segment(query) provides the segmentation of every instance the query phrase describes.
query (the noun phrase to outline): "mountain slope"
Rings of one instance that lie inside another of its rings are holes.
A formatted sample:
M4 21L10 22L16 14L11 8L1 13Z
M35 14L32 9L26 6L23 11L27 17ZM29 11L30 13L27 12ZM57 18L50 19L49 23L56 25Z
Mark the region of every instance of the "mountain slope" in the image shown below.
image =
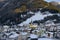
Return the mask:
M45 8L52 9L56 10L60 12L60 8L59 8L55 6L50 3L47 2L43 0L29 0L31 1L27 1L27 2L22 4L23 7L16 8L21 11L19 11L20 13L22 10L22 13L25 9L25 11L30 10L37 10L39 8ZM21 8L22 8L22 9L21 10ZM24 9L24 10L23 11L23 9ZM16 10L15 11L16 13ZM18 13L19 12L17 12L17 13Z
M35 10L36 11L37 9L42 8L44 9L44 8L48 8L48 9L54 9L54 10L58 10L60 12L60 9L47 2L44 1L44 0L6 0L6 1L2 1L0 2L1 5L0 5L0 24L8 24L12 22L17 24L17 23L20 23L26 20L28 18L34 15L34 14L27 14L28 11L34 11ZM24 17L21 17L22 14ZM24 15L25 15L25 16ZM29 15L29 16L28 16Z

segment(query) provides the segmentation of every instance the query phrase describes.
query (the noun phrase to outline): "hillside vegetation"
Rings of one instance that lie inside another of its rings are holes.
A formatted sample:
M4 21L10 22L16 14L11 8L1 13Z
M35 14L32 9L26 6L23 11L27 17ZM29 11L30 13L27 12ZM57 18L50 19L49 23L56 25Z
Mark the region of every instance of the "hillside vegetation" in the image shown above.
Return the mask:
M46 2L43 0L30 0L21 4L23 5L21 6L20 7L15 9L14 12L19 13L20 12L24 12L28 10L37 10L39 8L45 8L57 10L60 12L60 8L58 8L50 3Z

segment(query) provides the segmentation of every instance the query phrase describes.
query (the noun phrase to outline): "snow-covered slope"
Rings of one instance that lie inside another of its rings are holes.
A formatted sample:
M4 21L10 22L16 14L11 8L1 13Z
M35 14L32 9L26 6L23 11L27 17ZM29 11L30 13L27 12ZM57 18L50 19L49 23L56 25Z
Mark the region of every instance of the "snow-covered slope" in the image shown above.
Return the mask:
M45 13L47 14L44 14L39 11L35 13L35 15L29 18L25 21L18 25L22 25L21 26L25 24L28 24L32 21L41 20L48 16L50 16L55 15L48 12Z

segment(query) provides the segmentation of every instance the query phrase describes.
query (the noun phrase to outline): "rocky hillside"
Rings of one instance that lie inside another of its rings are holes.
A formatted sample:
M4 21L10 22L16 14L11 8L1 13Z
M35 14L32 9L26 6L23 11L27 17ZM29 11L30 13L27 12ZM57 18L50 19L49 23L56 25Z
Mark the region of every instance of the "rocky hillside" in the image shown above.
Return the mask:
M57 2L53 1L49 3L51 3L51 4L59 8L60 8L60 2Z
M52 9L54 12L58 11L56 12L60 12L60 9L54 6L50 3L46 2L43 0L2 0L4 1L0 1L0 24L11 24L12 21L13 24L17 24L20 23L24 21L28 18L34 15L35 14L27 14L27 12L31 11L35 12L39 10L39 8L42 8L41 12L42 11L43 13L43 9L45 12L46 9L50 11L50 13Z

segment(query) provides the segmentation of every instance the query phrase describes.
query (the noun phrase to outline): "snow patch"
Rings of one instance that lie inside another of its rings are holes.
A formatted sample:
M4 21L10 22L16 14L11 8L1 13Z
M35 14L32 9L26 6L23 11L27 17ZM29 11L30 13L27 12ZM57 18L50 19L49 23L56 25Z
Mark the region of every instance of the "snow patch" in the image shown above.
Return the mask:
M41 20L45 18L46 16L50 16L54 15L49 13L44 15L39 11L40 12L35 13L35 15L30 18L29 18L25 21L18 25L23 26L24 24L28 24L32 21L30 20L34 21L37 20Z

